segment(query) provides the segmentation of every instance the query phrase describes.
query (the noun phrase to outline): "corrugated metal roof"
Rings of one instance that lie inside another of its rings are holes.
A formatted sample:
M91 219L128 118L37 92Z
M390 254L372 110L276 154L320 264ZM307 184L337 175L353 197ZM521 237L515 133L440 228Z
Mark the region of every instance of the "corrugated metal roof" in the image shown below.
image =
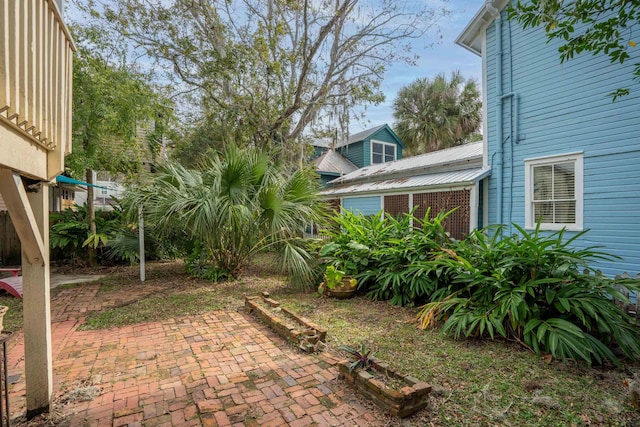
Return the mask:
M405 158L391 162L384 163L363 167L336 180L332 181L333 184L346 183L351 181L355 181L376 179L381 176L406 173L413 170L420 169L426 169L440 167L447 165L458 164L462 166L472 167L481 165L483 150L483 142L472 143L450 148L415 156Z
M318 172L324 172L337 173L341 175L347 174L358 169L353 163L334 150L329 150L312 161Z
M407 190L415 188L422 188L448 186L471 184L477 182L490 174L490 168L475 168L461 171L444 172L383 180L372 182L367 182L348 184L335 187L327 188L321 191L319 195L328 196L337 196L360 193L383 192L397 190Z

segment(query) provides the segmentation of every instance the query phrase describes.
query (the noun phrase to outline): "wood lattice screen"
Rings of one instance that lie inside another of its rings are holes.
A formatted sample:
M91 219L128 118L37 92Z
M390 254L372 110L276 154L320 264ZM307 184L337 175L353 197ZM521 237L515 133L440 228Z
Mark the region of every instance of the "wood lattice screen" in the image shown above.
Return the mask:
M417 208L414 214L416 218L424 218L427 208L431 207L429 218L434 218L439 212L443 211L447 212L454 208L459 207L459 209L450 215L443 223L445 230L449 232L451 236L456 239L461 239L469 233L470 209L470 190L458 190L456 191L440 192L422 193L413 195L413 206Z
M392 195L384 196L384 210L388 213L395 217L399 217L403 214L409 212L409 194L402 194L400 195Z
M340 213L341 202L339 198L329 199L328 201L330 212L333 212Z

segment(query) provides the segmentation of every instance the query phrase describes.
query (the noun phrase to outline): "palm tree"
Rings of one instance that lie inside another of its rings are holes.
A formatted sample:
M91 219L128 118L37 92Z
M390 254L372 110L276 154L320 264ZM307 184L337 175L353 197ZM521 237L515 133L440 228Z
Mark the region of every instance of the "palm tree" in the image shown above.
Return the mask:
M187 235L199 243L209 263L221 273L221 277L238 277L249 260L257 251L270 247L277 249L282 256L284 267L300 280L308 280L311 276L309 262L311 258L305 250L301 235L305 225L322 220L325 210L317 194L319 183L312 171L303 169L291 172L270 163L270 159L265 153L254 148L240 148L230 145L222 155L215 155L202 163L199 169L189 169L178 164L168 163L159 167L150 184L138 186L130 191L126 197L127 206L143 206L146 220L163 232L169 232L176 227L186 231Z
M448 81L444 73L439 74L432 80L425 78L420 78L400 90L394 102L395 131L407 146L407 155L413 155L429 152L462 144L479 129L481 122L481 106L480 93L474 80L465 80L458 71L451 73L451 79Z

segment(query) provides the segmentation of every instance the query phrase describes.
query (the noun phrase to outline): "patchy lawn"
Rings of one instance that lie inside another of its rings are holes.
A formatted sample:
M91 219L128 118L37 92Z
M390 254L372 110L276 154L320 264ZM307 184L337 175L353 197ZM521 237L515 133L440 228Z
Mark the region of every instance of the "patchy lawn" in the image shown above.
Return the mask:
M120 267L98 282L97 298L117 291L124 296L118 305L104 311L90 313L85 328L109 328L128 324L196 314L219 309L237 310L242 309L245 295L256 295L265 290L286 306L327 328L329 351L336 352L339 345L357 345L363 341L376 351L376 356L388 361L393 367L431 383L434 387L430 406L428 424L436 426L475 426L479 425L544 426L613 426L640 425L640 413L628 405L625 380L640 370L640 363L628 363L621 369L609 366L591 368L582 363L564 362L537 356L510 342L479 340L454 341L433 330L419 330L415 321L416 309L392 307L383 302L372 302L360 296L350 300L336 300L317 296L313 293L292 290L278 273L276 263L267 256L261 256L240 281L214 284L186 276L182 263L151 264L147 273L148 283L154 285L157 291L145 294L136 293L137 267ZM21 326L21 301L10 297L0 297L0 304L11 305L11 310L5 317L5 329L15 330ZM401 425L424 425L425 421L410 418ZM51 292L54 299L59 291L55 289Z

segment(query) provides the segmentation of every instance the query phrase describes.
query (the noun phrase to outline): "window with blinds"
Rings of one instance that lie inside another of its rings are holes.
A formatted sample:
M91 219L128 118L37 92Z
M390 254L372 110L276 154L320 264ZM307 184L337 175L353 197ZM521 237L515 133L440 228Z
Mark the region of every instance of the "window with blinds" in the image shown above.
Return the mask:
M526 161L526 184L527 205L526 214L528 227L534 227L539 221L544 229L559 229L563 227L574 229L582 227L582 155L574 155Z

